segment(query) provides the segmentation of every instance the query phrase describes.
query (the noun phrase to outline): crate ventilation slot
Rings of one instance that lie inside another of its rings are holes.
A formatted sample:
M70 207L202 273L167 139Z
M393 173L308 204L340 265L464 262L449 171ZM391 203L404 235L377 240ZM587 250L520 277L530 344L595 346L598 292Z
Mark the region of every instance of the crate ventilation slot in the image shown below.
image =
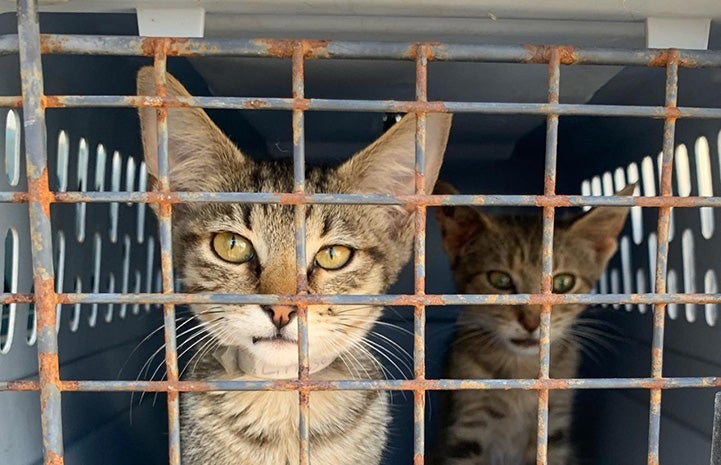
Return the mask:
M51 208L56 292L115 293L149 293L161 291L158 250L155 234L152 215L146 215L147 204L105 203L79 203L75 204L56 204ZM145 191L147 187L147 172L145 163L124 155L90 139L73 137L69 130L56 132L55 144L48 144L52 189L63 192L74 190L80 192L97 191ZM1 204L0 217L10 221L0 221L0 279L3 293L33 293L32 281L20 279L30 272L30 249L28 225L3 212L23 207L22 218L27 216L25 205ZM77 304L57 306L58 330L74 332L134 316L151 310L151 304ZM8 354L13 347L18 347L18 334L24 333L26 345L35 345L37 323L33 304L10 304L0 306L0 354ZM21 126L17 112L9 111L5 116L4 144L0 145L0 168L4 171L0 185L17 186L21 179Z
M670 249L667 288L668 293L718 293L716 265L699 259L710 255L715 229L714 209L710 207L672 209L669 235ZM654 209L643 210L639 207L632 207L630 217L630 232L620 238L618 254L597 284L595 291L601 293L641 293L654 292L655 261L656 255L656 227L657 215ZM675 148L672 190L675 196L714 196L714 182L721 186L721 131L714 137L717 149L713 154L708 138L702 136L697 138L692 145L680 144ZM638 182L635 195L656 196L659 192L662 153L655 157L646 156L638 163L634 162L583 181L581 185L582 195L610 195L631 183ZM704 305L690 304L668 304L668 315L670 319L684 318L690 324L700 319L710 326L715 326L718 320L718 305L713 303ZM642 304L637 307L642 314L649 310L647 305ZM631 310L633 306L625 305L626 310Z

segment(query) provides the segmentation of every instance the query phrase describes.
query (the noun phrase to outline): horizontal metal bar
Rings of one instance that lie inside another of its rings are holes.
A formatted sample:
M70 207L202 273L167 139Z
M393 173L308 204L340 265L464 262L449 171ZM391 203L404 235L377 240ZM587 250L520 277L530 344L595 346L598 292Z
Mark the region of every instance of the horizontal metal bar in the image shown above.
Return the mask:
M641 197L615 196L546 195L414 195L362 194L312 194L292 193L192 192L51 192L51 203L111 203L116 202L139 203L248 203L293 205L304 204L394 205L422 205L431 206L456 205L541 207L545 206L564 207L597 206L623 206L697 208L704 207L721 207L721 197L707 197L691 196L687 197L669 196ZM0 203L27 203L27 192L0 192Z
M575 304L682 304L686 303L707 304L721 303L721 294L682 294L678 293L666 294L522 294L450 294L428 295L322 295L228 294L204 293L188 294L184 293L164 294L151 293L129 294L107 293L58 293L58 304L126 303L183 304L292 305L319 305L323 304L340 305L412 306L419 305L437 306L460 305L519 305L530 304L535 305L548 304L552 305ZM0 304L33 302L33 294L9 293L0 293Z
M650 49L624 49L580 48L569 46L529 45L486 45L429 43L424 45L429 60L442 61L469 61L527 63L548 63L553 49L560 53L560 63L564 65L581 64L626 65L663 67L669 62L670 50ZM167 56L233 56L291 58L294 40L274 39L199 39L178 38L167 40ZM77 54L100 55L153 56L155 45L161 39L146 37L42 34L41 39L41 49L44 54ZM373 42L305 40L302 42L306 59L389 59L414 60L419 44L411 42ZM721 66L721 53L717 51L699 50L683 50L678 52L678 62L680 67L712 67ZM0 36L0 54L17 53L18 47L16 34Z
M382 112L439 112L493 114L593 116L621 117L680 118L721 118L721 108L688 107L638 106L542 103L467 102L453 101L441 101L421 102L417 101L281 98L234 97L191 97L165 98L150 96L66 95L44 96L45 108L86 107L197 107L214 109L337 111ZM7 107L14 102L13 97L6 97Z
M0 108L22 108L22 96L0 96ZM2 56L1 52L0 56Z
M555 390L580 389L673 389L721 387L721 377L680 377L678 378L609 378L587 379L466 379L462 380L448 379L390 380L349 380L327 381L314 380L236 381L71 381L67 380L61 381L61 389L65 391L143 391L158 392L171 391L194 392L217 391L292 391L301 389L311 391L352 390L384 390L391 391L422 390L507 390L511 389L528 390L550 389ZM33 391L39 388L37 381L0 381L0 391Z

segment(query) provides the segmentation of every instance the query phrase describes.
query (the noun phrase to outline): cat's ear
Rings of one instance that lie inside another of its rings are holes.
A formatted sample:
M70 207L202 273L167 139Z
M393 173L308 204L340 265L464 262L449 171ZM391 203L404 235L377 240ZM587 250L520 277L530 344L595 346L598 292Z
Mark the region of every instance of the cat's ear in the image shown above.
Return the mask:
M630 210L630 207L622 207L602 206L593 208L579 217L571 224L569 231L576 236L585 238L593 243L596 251L599 263L605 264L613 255L617 248L617 238L623 229ZM616 193L617 196L629 196L633 194L637 184L633 183L628 185L624 188Z
M415 141L416 115L410 112L373 143L338 168L338 173L350 181L352 191L359 193L378 193L398 195L409 195L415 193ZM451 126L452 114L428 113L426 119L426 153L425 192L430 192L435 184L442 162Z
M237 148L215 124L201 108L169 108L167 120L168 130L168 155L170 184L173 190L187 191L212 190L213 166L220 168L216 172L220 172L224 163L243 161L244 157ZM142 139L148 173L154 178L158 179L158 139L157 112L155 108L141 107L139 111ZM137 77L137 95L153 97L156 93L153 67L149 66L141 69ZM189 93L177 79L167 72L166 76L168 97L190 97Z
M467 243L469 239L482 229L492 227L492 219L471 206L442 206L436 208L436 217L439 224L443 241L443 245L446 252L453 261L458 255L463 246ZM440 180L436 185L433 194L455 195L460 192L449 183Z

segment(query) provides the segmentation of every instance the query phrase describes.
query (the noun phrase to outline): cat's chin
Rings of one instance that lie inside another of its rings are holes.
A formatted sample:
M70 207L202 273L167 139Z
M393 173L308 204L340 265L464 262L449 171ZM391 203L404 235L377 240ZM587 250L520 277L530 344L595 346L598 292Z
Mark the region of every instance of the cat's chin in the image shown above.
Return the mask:
M235 346L227 346L215 352L215 357L221 364L227 373L232 375L241 373L264 379L292 379L297 378L299 369L297 343L279 338L263 338L253 343L252 347L242 348ZM310 373L316 373L326 368L336 359L330 356L318 357L311 357L310 364Z
M530 356L538 356L540 348L538 339L529 338L523 339L514 339L516 338L506 340L506 345L509 351L517 355Z

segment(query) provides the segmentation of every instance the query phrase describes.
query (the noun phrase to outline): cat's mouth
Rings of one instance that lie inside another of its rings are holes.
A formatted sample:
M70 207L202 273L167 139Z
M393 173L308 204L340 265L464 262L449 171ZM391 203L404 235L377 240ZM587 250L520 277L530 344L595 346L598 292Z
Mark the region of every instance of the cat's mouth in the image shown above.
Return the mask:
M511 342L515 345L526 348L529 347L533 347L538 346L539 342L539 340L534 338L526 338L524 339L511 339Z
M294 339L286 337L279 333L274 336L270 337L252 337L252 344L257 344L263 342L268 342L276 344L297 344L297 341Z

